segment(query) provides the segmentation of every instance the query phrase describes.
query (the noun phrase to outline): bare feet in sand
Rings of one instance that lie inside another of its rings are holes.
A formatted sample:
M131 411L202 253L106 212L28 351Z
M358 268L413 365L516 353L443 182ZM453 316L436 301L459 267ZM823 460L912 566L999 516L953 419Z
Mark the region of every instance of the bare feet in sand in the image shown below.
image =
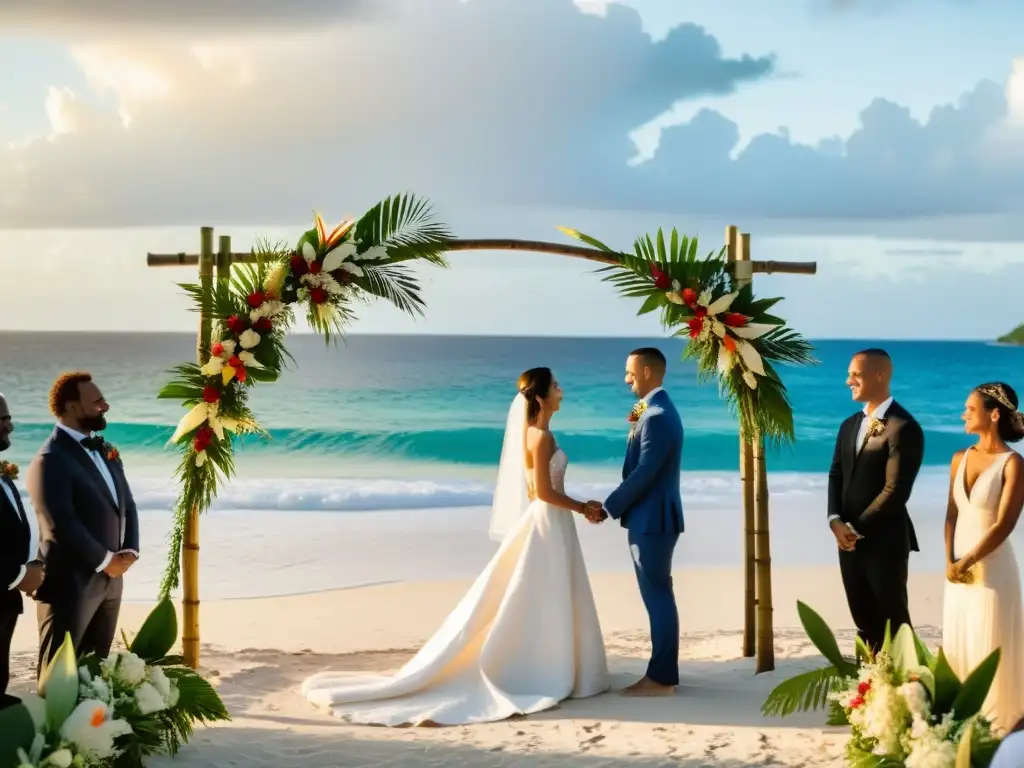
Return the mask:
M676 686L664 685L654 682L645 676L635 683L627 687L620 691L620 695L638 697L650 697L671 696L676 694Z

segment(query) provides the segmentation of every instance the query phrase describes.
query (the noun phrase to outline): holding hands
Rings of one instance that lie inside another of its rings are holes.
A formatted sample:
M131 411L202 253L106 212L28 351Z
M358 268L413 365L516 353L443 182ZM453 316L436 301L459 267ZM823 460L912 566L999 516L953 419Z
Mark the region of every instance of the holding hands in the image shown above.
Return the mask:
M598 524L604 521L608 516L607 512L603 509L603 502L592 500L585 503L581 513L590 523Z

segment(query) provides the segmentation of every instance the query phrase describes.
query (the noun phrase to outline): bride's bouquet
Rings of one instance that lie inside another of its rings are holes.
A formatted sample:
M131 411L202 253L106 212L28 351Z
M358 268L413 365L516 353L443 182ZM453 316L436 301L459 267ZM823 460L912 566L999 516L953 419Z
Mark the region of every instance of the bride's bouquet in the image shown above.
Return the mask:
M182 663L181 657L167 655L177 639L177 618L172 604L166 599L155 608L125 651L115 652L102 660L91 653L78 659L69 635L41 677L38 695L23 696L22 703L0 711L0 768L139 768L147 756L158 753L174 755L191 734L195 723L230 719L225 707L210 683Z
M875 655L857 638L857 659L848 659L841 654L833 633L818 613L798 602L798 612L808 636L832 665L782 682L770 695L763 707L765 715L785 715L823 705L829 706L829 725L850 725L852 734L845 748L849 765L862 768L986 768L1000 743L989 722L980 713L1000 661L998 648L962 681L954 673L941 649L934 656L908 625L901 626L893 638L888 631L882 649Z

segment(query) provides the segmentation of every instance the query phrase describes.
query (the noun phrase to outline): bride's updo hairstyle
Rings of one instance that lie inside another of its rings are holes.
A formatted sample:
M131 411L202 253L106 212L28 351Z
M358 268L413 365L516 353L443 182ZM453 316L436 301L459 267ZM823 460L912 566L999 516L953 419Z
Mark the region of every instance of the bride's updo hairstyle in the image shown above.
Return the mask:
M547 398L554 380L553 374L550 368L544 367L536 367L523 372L518 378L518 389L527 401L527 420L530 424L535 421L541 410L541 400Z
M988 411L996 410L1000 416L997 422L998 435L1004 442L1009 443L1017 442L1024 439L1024 414L1019 409L1018 396L1010 385L1000 382L990 382L976 387L975 392L981 397L984 408Z

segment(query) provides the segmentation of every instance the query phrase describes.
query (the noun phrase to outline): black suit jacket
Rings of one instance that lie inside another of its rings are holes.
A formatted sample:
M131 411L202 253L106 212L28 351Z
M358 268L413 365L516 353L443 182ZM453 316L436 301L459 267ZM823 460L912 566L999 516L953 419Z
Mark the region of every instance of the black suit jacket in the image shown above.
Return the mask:
M917 537L906 506L923 460L924 448L924 432L910 413L894 401L887 410L882 433L870 438L858 455L857 437L862 421L869 418L860 412L846 419L840 427L829 475L828 494L828 516L837 515L844 522L850 523L865 539L863 543L872 546L881 543L893 546L905 553L918 550Z
M6 486L12 493L17 506L12 508L8 496L3 487L0 487L0 614L20 614L23 609L22 593L17 589L9 589L9 585L18 577L21 568L29 561L30 531L21 498L13 482L4 477L0 477L0 486Z
M137 510L120 460L103 458L116 486L117 498L111 496L107 483L86 451L72 436L58 427L36 455L26 475L26 486L35 507L39 522L40 553L46 567L46 578L38 593L40 602L52 602L54 596L69 597L81 593L98 574L96 570L110 554L126 548L139 552L139 527ZM124 531L123 545L121 541L122 524Z

